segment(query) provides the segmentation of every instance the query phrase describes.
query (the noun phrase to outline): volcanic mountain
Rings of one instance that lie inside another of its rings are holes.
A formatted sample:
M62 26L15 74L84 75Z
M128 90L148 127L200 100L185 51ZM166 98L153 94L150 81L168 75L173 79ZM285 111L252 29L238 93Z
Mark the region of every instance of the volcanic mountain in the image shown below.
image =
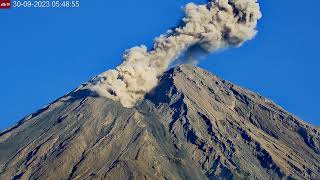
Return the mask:
M0 179L182 179L320 179L320 130L304 122L271 101L259 95L221 79L197 67L189 65L181 65L166 72L161 78L159 85L133 108L125 108L119 103L97 95L80 87L44 108L20 121L13 127L0 134Z

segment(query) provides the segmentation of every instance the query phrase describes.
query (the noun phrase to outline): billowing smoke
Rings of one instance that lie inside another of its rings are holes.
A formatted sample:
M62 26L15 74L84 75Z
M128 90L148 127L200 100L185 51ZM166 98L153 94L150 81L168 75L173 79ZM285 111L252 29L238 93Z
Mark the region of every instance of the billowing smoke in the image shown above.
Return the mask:
M126 107L133 107L137 101L143 98L145 94L154 88L158 82L158 77L162 75L171 64L182 63L196 63L198 55L195 53L207 53L216 51L223 48L234 47L239 47L246 41L251 40L257 33L256 28L257 22L261 17L259 5L256 0L217 0L211 1L204 5L197 5L193 3L187 4L184 9L185 15L182 26L168 32L155 39L153 50L148 51L146 46L142 46L134 47L126 51L123 56L123 63L114 69L105 72L91 80L85 88L92 90L98 94L119 102ZM178 58L184 56L187 58Z

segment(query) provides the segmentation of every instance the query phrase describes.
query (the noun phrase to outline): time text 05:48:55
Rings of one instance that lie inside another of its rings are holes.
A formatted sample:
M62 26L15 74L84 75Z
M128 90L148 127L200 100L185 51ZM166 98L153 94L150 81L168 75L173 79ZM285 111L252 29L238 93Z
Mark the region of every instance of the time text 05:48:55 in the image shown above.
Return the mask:
M41 1L13 1L12 3L12 7L15 8L76 8L80 7L80 1L66 1L68 0L62 1L43 1L39 0Z

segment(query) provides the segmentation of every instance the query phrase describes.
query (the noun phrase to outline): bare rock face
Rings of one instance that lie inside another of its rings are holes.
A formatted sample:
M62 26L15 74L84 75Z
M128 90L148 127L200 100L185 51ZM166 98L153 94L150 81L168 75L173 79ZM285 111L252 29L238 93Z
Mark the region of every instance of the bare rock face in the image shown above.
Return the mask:
M118 103L105 98L96 96L90 92L78 89L54 102L45 108L20 121L17 125L0 134L0 179L135 179L320 179L320 129L305 123L272 102L254 93L225 81L197 67L188 65L183 65L170 70L162 77L159 85L133 108L129 109L123 107Z

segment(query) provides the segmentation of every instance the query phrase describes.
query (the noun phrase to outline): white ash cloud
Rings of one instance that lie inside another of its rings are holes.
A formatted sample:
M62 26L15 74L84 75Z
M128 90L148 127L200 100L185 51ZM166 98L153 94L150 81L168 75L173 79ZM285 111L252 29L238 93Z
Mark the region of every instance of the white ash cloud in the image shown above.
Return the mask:
M204 5L197 5L193 3L187 4L184 9L185 15L183 19L183 25L173 30L169 30L166 34L162 35L154 40L154 45L152 50L148 51L146 46L140 46L134 47L126 51L123 56L123 63L114 69L105 72L92 79L84 88L89 89L95 92L99 95L118 101L125 107L133 107L137 101L142 99L146 93L153 89L158 84L158 77L162 75L171 64L186 63L196 63L196 59L197 55L193 55L195 46L198 52L213 52L224 48L241 46L244 42L250 40L255 36L257 32L256 28L257 22L261 17L259 5L256 0L216 0L211 1ZM179 58L183 54L188 58Z

